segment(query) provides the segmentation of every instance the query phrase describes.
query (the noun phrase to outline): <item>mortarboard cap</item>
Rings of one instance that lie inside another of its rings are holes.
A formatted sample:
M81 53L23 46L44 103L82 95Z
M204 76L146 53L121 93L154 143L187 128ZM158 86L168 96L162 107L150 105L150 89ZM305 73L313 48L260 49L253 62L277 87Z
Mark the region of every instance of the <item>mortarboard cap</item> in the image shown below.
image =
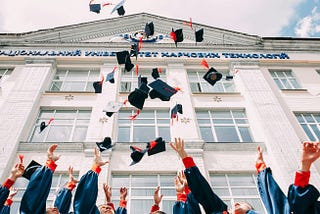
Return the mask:
M102 91L102 85L101 81L95 81L94 83L93 81L93 85L95 92L96 93L101 93Z
M121 107L122 107L123 103L120 102L110 101L106 104L108 105L104 108L106 109L103 109L103 112L106 112L106 115L109 117L111 117L113 114L114 113L118 112Z
M150 23L146 23L145 30L146 37L148 37L154 35L154 26L153 22L148 22Z
M169 101L171 96L175 94L177 91L176 89L170 86L166 83L159 79L157 79L149 84L150 87L154 89L152 90L151 90L149 94L151 99L159 98L163 101Z
M48 126L44 123L46 122L41 122L40 127L40 132L41 132Z
M152 70L152 74L151 74L154 79L156 79L160 77L159 73L158 68L153 68Z
M135 56L136 58L136 60L139 52L138 48L138 44L135 43L131 45L130 56Z
M101 5L99 4L91 4L89 5L90 9L91 12L95 12L95 13L99 14L101 9Z
M183 33L182 29L178 29L174 31L172 28L172 32L170 34L174 41L176 46L177 46L178 41L179 42L182 42L184 40Z
M217 81L221 80L222 76L222 74L218 72L212 67L211 67L203 77L203 79L204 79L210 84L213 86L214 86L214 85Z
M165 142L166 141L163 141L162 137L158 137L155 141L152 141L147 144L148 152L148 156L150 156L161 152L166 151Z
M132 151L131 155L130 155L132 160L132 164L131 162L130 166L135 164L141 161L141 160L145 154L147 150L146 149L142 150L143 149L134 146L130 146L130 148Z
M112 141L111 143L111 138L109 137L105 137L103 141L101 142L96 142L97 147L99 148L100 152L102 152L113 147L113 145L111 145Z
M132 64L130 57L130 55L127 55L125 61L125 69L127 72L131 71L134 66L134 64Z
M116 52L116 55L117 61L119 65L124 64L125 64L126 60L126 58L129 54L129 52L127 51L119 51L121 52Z
M203 28L201 29L196 31L195 34L196 42L202 42L203 40L203 34L204 32Z
M226 75L225 79L228 80L232 80L233 79L233 75Z
M135 90L129 94L128 99L129 103L133 106L134 106L139 109L142 110L144 105L145 99L148 98L148 92L146 91L148 86L145 85L147 84L142 84L140 88L135 88Z
M118 14L119 15L121 16L125 14L125 11L123 6L126 0L123 0L121 1L112 9L111 14L117 10Z
M109 73L108 72L106 79L106 81L110 81L108 82L113 83L115 82L114 77L114 71L113 71Z
M171 118L175 118L178 113L183 114L182 105L180 104L178 104L174 106L171 111Z
M140 74L138 77L138 89L142 84L146 84L147 85L148 84L147 77L142 77Z
M25 169L25 170L22 176L27 179L30 180L30 179L32 175L35 171L38 168L43 166L37 162L33 160L32 160Z

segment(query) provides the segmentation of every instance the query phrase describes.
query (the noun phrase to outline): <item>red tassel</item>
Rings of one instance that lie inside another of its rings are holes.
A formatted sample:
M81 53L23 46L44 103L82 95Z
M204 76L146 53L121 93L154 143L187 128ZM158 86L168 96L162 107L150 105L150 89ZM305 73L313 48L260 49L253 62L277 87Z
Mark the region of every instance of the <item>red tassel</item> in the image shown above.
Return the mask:
M150 146L148 149L150 150L154 148L157 144L157 142L155 141L150 141L149 147Z
M127 104L128 100L127 98L123 103L125 106Z
M142 47L142 41L143 43L142 39L144 38L140 37L138 45L138 50L139 52Z
M162 68L159 68L157 69L159 73L162 73Z
M20 164L24 163L23 162L24 156L23 154L19 154Z
M192 18L190 16L190 21L189 25L192 30L193 28Z
M90 0L89 5L91 5L91 3L95 0Z
M54 118L50 118L48 122L48 126L54 119Z
M135 112L137 113L131 116L129 116L129 118L131 121L136 119L136 118L140 113L140 109L139 109Z
M177 37L174 31L173 30L170 34L170 36L175 42L177 39Z
M104 75L102 75L102 78L100 82L99 83L101 86L103 84L104 80Z
M207 69L209 69L209 67L208 62L204 59L202 59L201 64L203 66Z
M111 3L104 3L103 5L102 3L102 7L109 5L114 5Z
M136 64L136 75L138 75L138 72L139 68L138 64Z

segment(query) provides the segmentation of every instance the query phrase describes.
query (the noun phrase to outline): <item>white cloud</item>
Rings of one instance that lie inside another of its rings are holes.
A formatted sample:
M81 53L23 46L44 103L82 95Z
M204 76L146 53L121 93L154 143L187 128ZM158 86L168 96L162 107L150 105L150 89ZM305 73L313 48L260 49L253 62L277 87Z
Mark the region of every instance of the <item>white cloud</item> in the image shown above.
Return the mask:
M163 0L159 1L141 0L127 0L125 4L126 15L143 12L154 14L176 19L188 20L191 16L194 22L241 32L251 34L262 36L279 36L282 28L288 24L290 19L295 13L295 8L302 0L236 0L198 0L194 1L178 0ZM100 14L89 12L89 0L30 0L26 1L16 0L2 0L2 5L0 9L0 13L3 17L3 24L0 29L7 32L23 32L55 27L113 17L117 17L117 14L109 15L113 6L107 6L103 8ZM93 2L109 2L116 3L121 0L96 0Z
M305 17L300 20L299 21L296 26L295 28L295 32L298 37L310 37L314 36L318 33L320 32L320 13L318 12L317 11L317 7L314 7L311 13L311 15Z

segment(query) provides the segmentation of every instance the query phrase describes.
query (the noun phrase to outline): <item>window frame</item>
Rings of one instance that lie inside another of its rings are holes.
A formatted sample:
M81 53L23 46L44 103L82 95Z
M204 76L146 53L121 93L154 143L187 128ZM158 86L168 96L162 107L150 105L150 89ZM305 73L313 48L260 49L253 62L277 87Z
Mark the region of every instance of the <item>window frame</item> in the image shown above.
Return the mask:
M0 88L2 84L9 78L12 73L14 69L15 68L0 68Z
M274 81L280 90L293 90L302 89L292 69L269 69L269 72ZM280 71L283 74L279 75ZM289 85L291 87L286 87ZM288 77L288 73L290 74Z
M318 115L318 118L320 118L320 112L296 112L298 113L294 113L298 123L299 123L301 128L303 129L305 133L308 137L310 141L320 141L320 119L317 120L317 116L316 118L315 115ZM310 119L306 119L307 116L311 116L309 117L312 118L313 122L310 121ZM316 130L315 131L312 127L313 125L315 129L316 127ZM318 134L316 133L317 131L318 133ZM298 118L300 117L301 119Z

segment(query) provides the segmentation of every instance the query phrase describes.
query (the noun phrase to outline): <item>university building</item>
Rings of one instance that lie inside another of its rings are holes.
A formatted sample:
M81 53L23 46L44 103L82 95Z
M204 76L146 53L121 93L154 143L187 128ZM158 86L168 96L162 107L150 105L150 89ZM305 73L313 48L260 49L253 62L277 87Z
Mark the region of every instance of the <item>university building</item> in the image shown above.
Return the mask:
M263 213L264 209L257 192L255 163L257 146L263 147L266 164L271 167L275 177L285 194L294 179L294 173L299 167L302 141L320 141L320 40L309 38L264 37L193 23L192 29L181 20L168 18L146 13L132 15L24 33L0 34L0 174L2 183L7 177L11 169L19 160L18 155L23 153L25 166L32 160L45 164L47 150L51 144L58 143L56 154L61 154L53 180L47 205L51 207L58 190L68 179L68 166L73 166L76 177L80 178L92 165L94 147L106 137L111 137L114 147L101 153L103 158L109 162L99 175L100 190L97 205L104 202L102 183L109 183L113 189L113 201L117 207L119 200L119 190L122 185L128 187L128 214L148 213L153 203L153 193L156 186L160 186L164 197L160 206L163 211L172 214L172 207L176 199L173 179L177 172L184 168L181 160L168 143L178 137L184 138L186 149L218 195L230 206L236 201L247 201ZM133 121L129 117L137 113L137 108L126 102L130 93L138 87L138 76L148 77L148 83L155 81L151 74L153 68L161 68L160 79L172 86L180 89L167 101L147 98L140 113ZM129 73L117 62L116 52L130 50L130 45L139 42L148 22L154 22L154 34L142 40L142 46L137 57L130 57L134 67ZM146 153L140 162L132 165L130 145L145 149L147 143L159 137L166 141L166 151L148 157ZM208 70L201 65L203 58L223 76L213 87L203 77ZM13 213L17 212L21 198L28 182L26 178L19 178L15 184L19 191L12 206ZM115 83L103 80L102 93L94 93L93 82L99 81L113 70ZM312 168L311 183L320 188L320 166L318 161ZM109 102L124 103L119 111L109 116L104 112ZM183 29L184 40L175 44L170 35L172 29ZM175 118L171 119L171 110L177 103L182 105L184 111ZM204 41L195 42L195 30L204 29ZM53 121L41 132L39 127L42 122L48 123L51 117Z

